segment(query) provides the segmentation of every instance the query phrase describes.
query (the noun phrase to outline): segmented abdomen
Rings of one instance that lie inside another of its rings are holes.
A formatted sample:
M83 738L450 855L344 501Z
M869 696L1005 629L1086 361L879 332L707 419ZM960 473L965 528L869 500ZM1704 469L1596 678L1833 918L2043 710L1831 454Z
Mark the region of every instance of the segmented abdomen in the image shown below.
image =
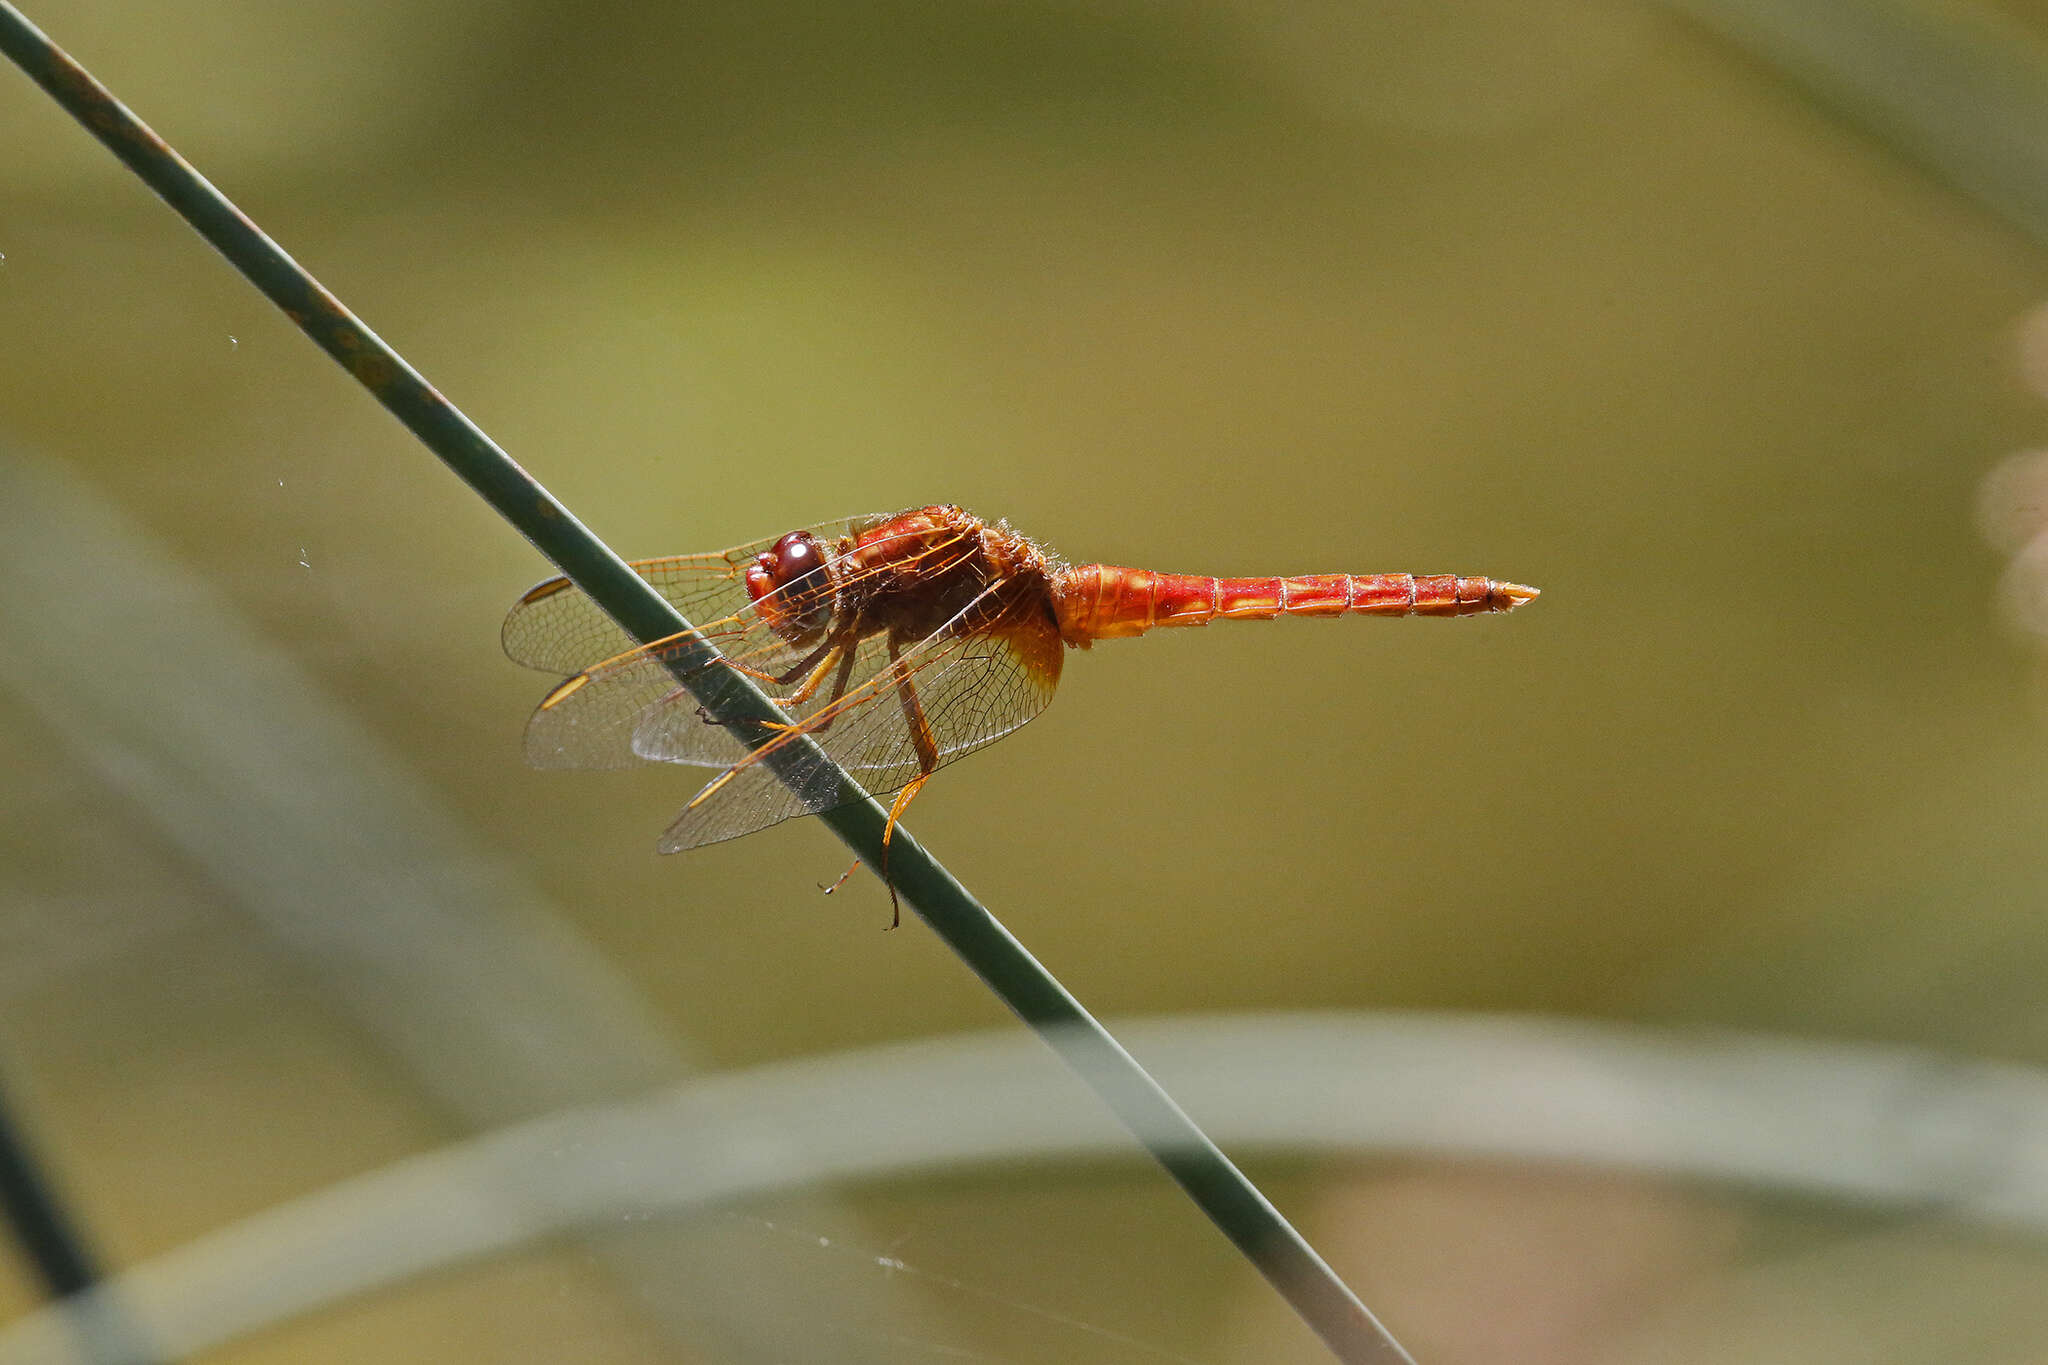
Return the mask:
M1203 625L1214 619L1269 619L1280 615L1333 616L1348 614L1457 616L1506 611L1538 595L1534 589L1481 577L1396 574L1245 578L1218 578L1091 564L1068 569L1054 583L1061 636L1070 645L1137 635L1158 627Z

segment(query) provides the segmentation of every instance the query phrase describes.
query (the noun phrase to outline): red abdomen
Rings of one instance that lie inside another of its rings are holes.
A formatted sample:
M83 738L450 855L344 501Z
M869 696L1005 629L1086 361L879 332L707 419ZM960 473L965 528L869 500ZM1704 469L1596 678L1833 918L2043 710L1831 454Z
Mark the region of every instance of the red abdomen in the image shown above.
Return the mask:
M1397 574L1246 578L1216 578L1092 564L1067 569L1053 584L1062 640L1082 647L1096 640L1138 635L1157 627L1206 625L1212 619L1269 619L1280 615L1333 616L1348 614L1457 616L1507 611L1537 596L1535 589L1480 577Z

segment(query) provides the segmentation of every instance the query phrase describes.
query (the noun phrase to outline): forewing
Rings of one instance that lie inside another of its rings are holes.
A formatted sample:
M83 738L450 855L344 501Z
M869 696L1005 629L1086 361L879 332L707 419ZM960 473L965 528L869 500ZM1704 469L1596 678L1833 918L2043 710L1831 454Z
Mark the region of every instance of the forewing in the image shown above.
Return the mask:
M769 623L750 609L721 627L709 627L649 646L635 648L567 680L545 696L528 721L524 748L528 762L537 768L622 768L646 762L673 762L723 768L745 757L750 750L725 727L708 720L677 670L700 641L712 645L730 661L771 678L784 674L816 650L796 648L772 629ZM770 694L788 691L766 681Z
M881 635L863 641L854 666L858 678L837 701L815 700L789 738L744 755L701 793L667 830L658 847L666 854L744 835L795 816L825 811L861 797L843 790L827 764L798 760L794 774L780 775L765 757L772 750L801 753L793 737L807 734L830 759L853 774L868 794L883 797L900 790L923 770L903 696L906 687L913 692L936 751L935 769L1024 725L1049 703L1061 669L1062 647L1056 624L1042 603L1003 584L991 588L944 627L891 663Z
M505 653L517 663L559 676L573 674L636 648L636 641L566 577L557 576L541 582L524 594L508 613L501 632ZM746 566L779 539L779 535L719 552L635 560L629 565L696 626L708 626L739 614L750 605L743 580ZM874 518L840 519L805 529L823 544L832 545Z

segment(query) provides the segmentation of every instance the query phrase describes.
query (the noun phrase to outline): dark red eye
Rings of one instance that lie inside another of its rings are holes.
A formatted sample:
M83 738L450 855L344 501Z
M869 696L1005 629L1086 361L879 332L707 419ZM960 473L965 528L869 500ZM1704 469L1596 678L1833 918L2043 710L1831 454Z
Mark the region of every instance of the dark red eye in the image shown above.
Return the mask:
M793 532L781 538L765 558L772 585L777 588L786 588L823 566L823 555L815 540L806 532Z
M824 629L830 620L833 608L833 593L823 550L809 533L794 531L778 540L772 548L758 555L743 575L747 593L777 633L796 641L808 640Z

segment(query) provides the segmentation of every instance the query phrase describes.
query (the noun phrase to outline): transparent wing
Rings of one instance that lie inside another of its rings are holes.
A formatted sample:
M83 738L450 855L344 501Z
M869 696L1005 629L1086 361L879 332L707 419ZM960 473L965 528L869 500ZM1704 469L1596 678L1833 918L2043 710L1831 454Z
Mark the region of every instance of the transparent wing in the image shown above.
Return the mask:
M571 646L606 645L606 632L624 648L559 685L543 699L527 724L525 749L528 762L540 768L621 768L644 762L672 762L725 768L746 758L748 746L705 715L676 672L697 639L715 646L728 660L751 673L783 706L792 724L803 725L839 696L868 683L886 664L884 642L836 637L857 623L833 620L823 637L797 646L776 631L761 604L745 600L744 584L737 586L742 605L718 618L701 611L696 633L638 648L574 588L538 598L531 592L507 623L521 626L520 643L528 658L560 659ZM890 562L896 571L944 573L973 551L971 543L945 542ZM586 610L525 629L526 614L546 611L555 600L581 602ZM713 557L697 557L692 567L714 557L742 571L755 550L744 546ZM861 522L812 529L814 535L855 533ZM720 600L699 590L697 603Z
M557 576L537 584L518 600L505 618L501 636L506 655L519 664L561 676L575 673L634 648L638 643L565 577ZM779 539L779 535L718 552L634 560L629 566L696 625L705 626L738 614L749 605L743 578L747 565ZM825 545L832 545L878 518L846 518L803 529Z
M568 679L544 697L525 727L525 757L536 768L603 769L624 768L653 760L724 767L744 756L748 749L721 727L709 722L670 666L692 648L690 636L632 651L607 664ZM745 655L772 668L788 654L784 641L762 627L765 639L750 645L747 632L739 628L706 629L697 636L732 657Z
M813 760L785 777L766 760L771 752L801 753L794 737L806 734L831 759L854 775L868 794L886 796L899 790L925 769L918 750L926 744L933 769L1004 736L1032 718L1050 702L1064 653L1056 623L1041 599L995 584L943 627L890 662L884 637L863 640L854 670L880 665L836 700L815 706L783 739L740 756L693 801L668 829L657 847L667 854L747 834L791 817L825 811L859 798L862 793L843 791L828 766Z

